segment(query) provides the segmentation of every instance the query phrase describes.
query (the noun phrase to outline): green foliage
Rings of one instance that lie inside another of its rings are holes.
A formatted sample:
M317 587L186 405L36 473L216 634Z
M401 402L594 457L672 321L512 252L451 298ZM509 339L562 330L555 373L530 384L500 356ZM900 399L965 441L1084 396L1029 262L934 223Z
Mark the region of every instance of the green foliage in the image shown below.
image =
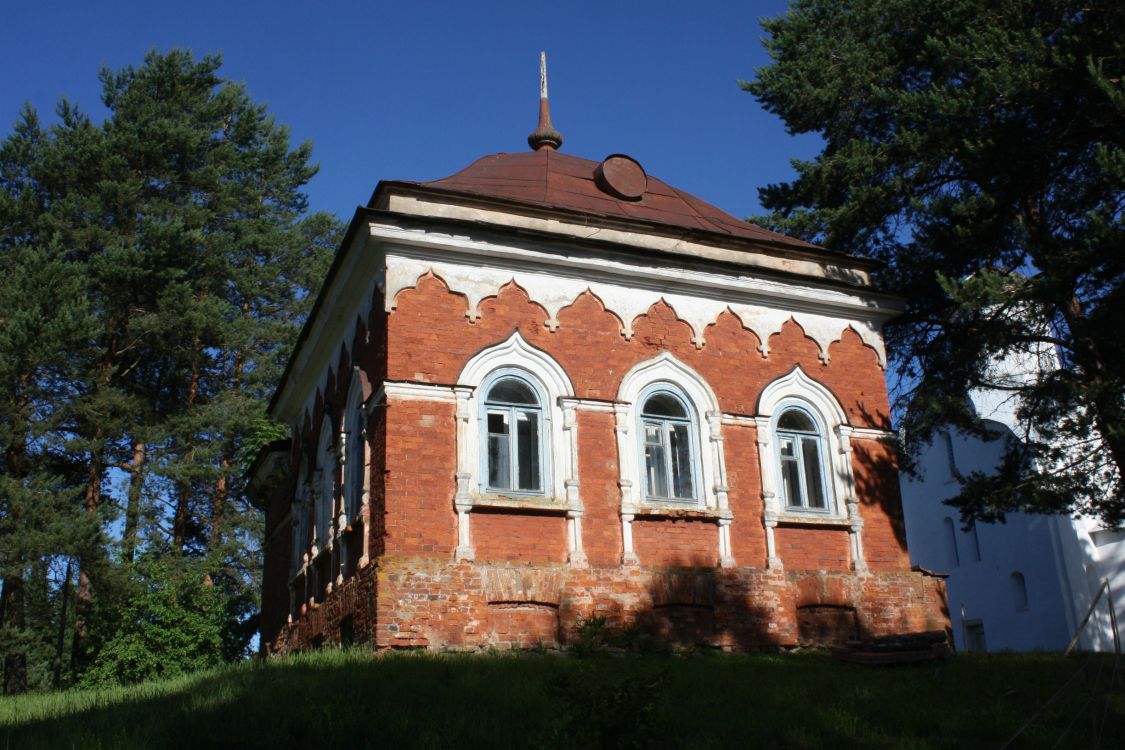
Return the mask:
M93 663L81 680L85 686L137 683L146 680L171 677L219 665L224 660L223 635L227 614L223 594L208 578L205 565L195 561L164 556L144 559L137 564L129 593L122 603L117 630L100 649Z
M244 656L259 591L261 513L245 498L244 456L277 431L265 421L265 406L338 243L341 223L327 214L308 214L303 187L316 172L309 143L291 146L289 134L243 86L219 76L220 60L175 50L147 54L141 66L99 72L108 118L96 124L69 101L61 101L49 127L28 107L0 147L0 378L0 574L5 585L0 618L7 692L44 686L42 674L63 685L97 662L100 675L115 674L98 655L105 647L113 664L138 661L136 637L129 641L124 603L136 555L171 555L203 565L223 603L222 654L231 659Z
M883 262L877 281L903 296L907 310L885 330L909 447L923 446L946 423L983 436L987 430L965 396L974 388L1009 393L1020 423L998 476L973 476L956 501L964 517L995 518L1010 510L1092 513L1111 525L1125 522L1125 347L1120 332L1125 326L1125 9L1121 3L1042 0L924 2L920 0L797 0L785 15L764 21L771 60L745 88L795 133L819 133L825 145L815 160L796 162L797 179L760 190L769 214L756 220L775 229Z

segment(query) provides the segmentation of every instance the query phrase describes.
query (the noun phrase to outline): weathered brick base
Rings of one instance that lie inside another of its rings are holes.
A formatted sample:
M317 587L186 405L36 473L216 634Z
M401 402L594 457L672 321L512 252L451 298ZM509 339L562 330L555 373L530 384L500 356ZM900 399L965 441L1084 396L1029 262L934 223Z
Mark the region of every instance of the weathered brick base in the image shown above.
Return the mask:
M949 628L943 580L917 572L772 571L750 568L723 569L622 567L585 569L553 564L527 565L460 563L418 558L383 558L328 595L322 604L282 630L270 651L280 653L349 640L372 642L377 649L410 648L449 650L560 648L574 643L582 623L592 617L605 618L607 628L636 630L678 648L708 647L729 650L765 650L844 639L859 634L873 636Z

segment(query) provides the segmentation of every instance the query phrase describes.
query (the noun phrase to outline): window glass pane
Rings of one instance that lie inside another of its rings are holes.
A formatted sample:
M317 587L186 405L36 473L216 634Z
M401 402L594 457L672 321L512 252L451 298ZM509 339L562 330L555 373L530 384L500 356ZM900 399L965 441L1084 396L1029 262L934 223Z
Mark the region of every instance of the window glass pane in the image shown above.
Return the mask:
M798 409L790 409L783 413L778 422L778 429L799 431L806 432L817 432L815 425L811 418L804 412Z
M494 402L527 405L538 405L538 400L534 392L528 384L516 378L504 378L493 385L486 400L490 402Z
M781 477L783 498L787 506L799 507L803 505L800 489L799 467L795 458L787 458L783 456L781 463Z
M516 411L517 450L518 454L517 463L518 485L517 489L535 491L541 490L540 470L539 415L535 412L528 412Z
M489 412L487 416L488 420L488 431L490 434L505 435L508 433L508 412L504 411L500 412Z
M824 496L821 474L821 466L819 452L819 443L816 438L808 437L802 439L802 454L806 492L809 508L825 509L827 507Z
M683 405L678 399L667 393L657 393L647 399L642 412L645 416L666 416L687 419L688 415Z
M794 443L793 439L787 436L779 436L780 453L782 457L794 457Z
M347 462L348 476L346 480L347 498L347 506L349 519L359 513L361 505L364 479L365 445L363 435L357 423L347 437L348 457Z
M667 476L667 459L665 447L662 439L663 433L659 425L645 422L646 437L645 454L647 487L648 495L652 497L669 497L669 490Z
M488 439L488 487L498 489L508 489L510 485L509 440L508 435L501 435L489 434Z
M688 426L683 424L671 424L669 434L669 451L672 461L672 479L675 498L690 499L694 497L691 463L690 446L688 430Z

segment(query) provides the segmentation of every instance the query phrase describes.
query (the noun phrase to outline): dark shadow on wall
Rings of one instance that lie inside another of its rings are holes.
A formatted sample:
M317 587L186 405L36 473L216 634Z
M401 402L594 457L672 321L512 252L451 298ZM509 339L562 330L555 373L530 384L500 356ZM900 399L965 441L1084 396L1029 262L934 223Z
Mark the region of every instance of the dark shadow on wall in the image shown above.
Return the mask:
M705 650L750 651L772 650L795 644L791 616L762 603L773 600L785 601L778 591L770 591L767 573L716 568L711 560L700 558L679 558L660 568L637 567L634 575L622 579L637 581L636 585L600 595L592 600L567 602L561 611L560 641L564 646L580 653L599 650L653 652Z
M860 501L860 513L869 519L871 514L864 514L864 509L869 507L878 508L889 524L894 539L903 557L907 556L907 540L899 481L899 450L897 444L888 440L852 440L856 498ZM865 539L874 529L865 529Z

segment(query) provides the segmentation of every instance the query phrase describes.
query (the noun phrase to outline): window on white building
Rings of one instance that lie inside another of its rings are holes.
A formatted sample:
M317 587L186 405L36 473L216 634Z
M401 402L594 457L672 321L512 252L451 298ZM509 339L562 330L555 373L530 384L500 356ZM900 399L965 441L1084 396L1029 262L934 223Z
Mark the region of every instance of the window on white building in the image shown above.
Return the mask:
M956 528L953 520L949 517L945 517L943 521L946 551L946 562L949 567L958 567L960 563L957 541Z
M974 562L980 562L982 559L979 536L976 522L975 521L969 529L970 543L970 550L972 554Z
M1028 608L1028 594L1024 575L1018 571L1014 571L1010 577L1011 592L1013 600L1013 604L1016 611L1026 611Z
M661 384L642 396L639 430L643 437L643 467L646 500L694 501L698 499L696 472L695 468L698 458L695 436L698 430L694 413L685 397L668 384Z
M481 473L484 491L491 493L543 494L545 490L546 461L544 420L545 413L542 387L530 374L513 369L504 369L490 376L483 385L485 395L482 405L480 445L484 447Z
M782 412L777 421L775 438L778 452L781 492L786 510L797 510L828 511L830 507L824 479L825 473L823 462L825 455L823 433L809 412L799 407L789 407Z

